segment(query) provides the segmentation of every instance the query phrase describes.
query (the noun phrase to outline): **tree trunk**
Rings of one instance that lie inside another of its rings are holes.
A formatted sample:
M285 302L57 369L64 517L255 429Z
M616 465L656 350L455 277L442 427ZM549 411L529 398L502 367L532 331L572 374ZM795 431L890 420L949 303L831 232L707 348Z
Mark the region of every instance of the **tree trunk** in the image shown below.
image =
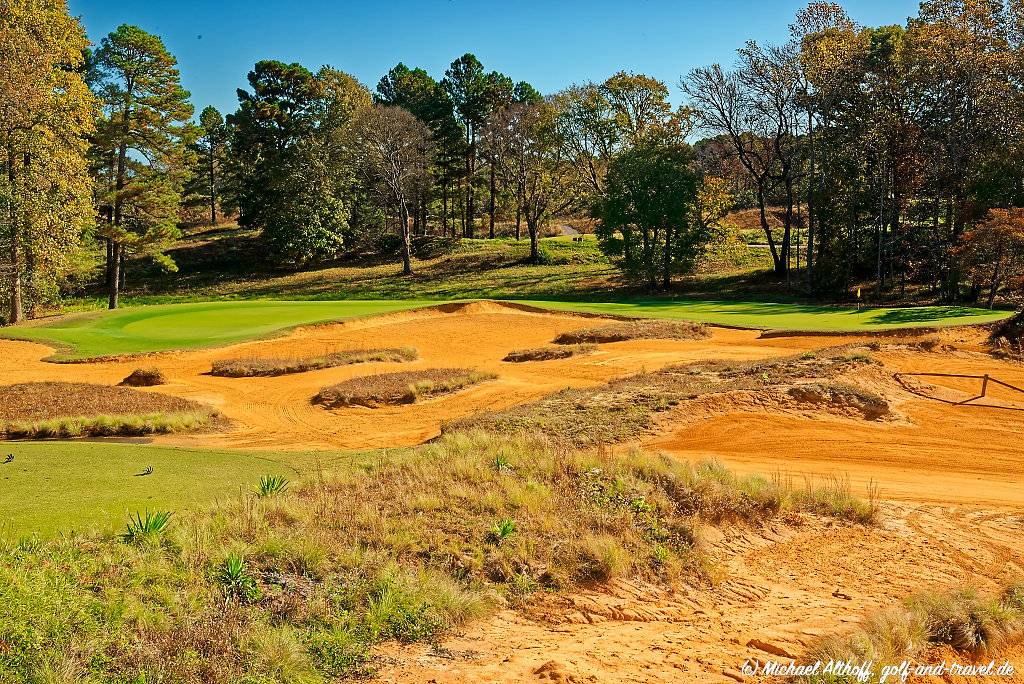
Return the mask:
M537 264L540 260L539 253L538 230L538 222L536 218L532 219L529 212L527 210L526 215L527 224L530 240L530 261Z
M409 276L413 274L411 263L411 240L409 222L409 212L405 199L401 198L399 201L401 228L403 264L403 275Z
M1000 243L999 251L995 263L994 270L991 281L991 285L987 302L987 307L992 310L994 306L994 301L999 285L1001 273L1001 266L1003 258L1003 247Z
M806 243L806 263L808 275L808 280L812 294L815 290L814 281L814 265L813 252L815 236L815 207L814 200L816 177L816 150L814 133L813 118L812 114L808 111L808 133L810 145L810 171L808 191L806 200L808 219L808 225Z
M121 277L121 257L123 253L123 247L114 241L113 246L113 254L111 272L111 280L108 291L108 309L113 310L118 308Z
M672 235L670 226L667 224L663 227L664 235L663 272L663 288L667 290L671 284L671 249L672 245L671 240Z
M113 223L116 228L120 228L122 224L122 217L123 203L122 192L125 186L127 143L123 141L118 148L113 216ZM108 309L116 309L118 305L121 276L120 271L123 265L123 246L114 241L114 263L108 300ZM128 104L122 112L122 140L127 141L129 132L129 112L130 104ZM129 82L126 94L126 100L130 103L133 95L133 84Z
M442 183L442 235L448 235L448 184L446 178ZM454 225L452 232L454 238Z
M11 293L9 322L13 324L22 321L24 317L22 298L22 266L21 262L18 211L17 205L14 198L18 195L15 188L16 178L14 154L11 150L8 155L7 165L9 186L12 195L9 207L11 238L10 260L11 264Z
M777 275L785 275L785 267L780 257L769 225L767 220L763 182L758 180L757 185L757 198L761 225L767 240L773 260L774 270Z
M107 288L110 286L113 272L113 252L114 248L112 239L108 237L105 238L106 248L105 275L105 279L104 283ZM108 219L108 225L110 222Z
M475 219L475 213L473 189L473 180L475 173L475 133L471 124L467 129L467 142L469 143L466 158L466 186L464 216L464 236L468 238L473 238L475 231L474 221Z
M217 222L217 217L216 204L217 200L215 162L215 148L211 142L210 151L209 167L210 181L210 200L211 222L211 226L216 226Z
M516 217L515 237L516 241L519 241L521 237L521 227L522 211L521 207L522 197L521 183L517 188Z
M495 211L496 177L495 160L492 158L490 166L489 191L489 239L495 239Z

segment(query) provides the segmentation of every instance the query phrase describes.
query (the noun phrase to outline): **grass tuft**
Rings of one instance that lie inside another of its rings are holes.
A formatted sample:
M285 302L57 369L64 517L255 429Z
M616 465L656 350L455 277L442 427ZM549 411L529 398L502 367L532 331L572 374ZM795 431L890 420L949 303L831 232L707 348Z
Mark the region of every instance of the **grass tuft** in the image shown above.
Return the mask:
M850 634L821 636L809 649L806 659L862 662L870 660L875 662L873 682L877 682L881 666L896 664L908 660L927 661L927 651L932 648L946 646L973 657L992 652L1004 646L1019 642L1024 635L1024 584L1010 583L997 596L983 596L973 589L957 589L941 592L922 592L907 598L902 605L882 610L869 616ZM851 678L807 678L809 682L850 682L859 681Z

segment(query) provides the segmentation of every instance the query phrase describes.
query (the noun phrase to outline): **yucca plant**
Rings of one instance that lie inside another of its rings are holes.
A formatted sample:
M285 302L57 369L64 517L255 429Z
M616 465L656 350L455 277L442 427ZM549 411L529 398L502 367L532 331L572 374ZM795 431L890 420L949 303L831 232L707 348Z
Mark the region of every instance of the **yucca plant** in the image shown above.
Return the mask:
M124 543L134 543L145 540L157 538L166 528L172 515L170 511L158 511L152 512L147 509L144 516L137 512L133 516L129 516L126 532L122 536Z
M216 580L224 593L226 602L234 600L245 603L256 601L260 596L259 586L255 578L250 574L243 558L237 554L231 553L224 561L218 569L216 575Z
M514 521L510 519L504 519L493 525L489 531L488 536L491 541L497 545L509 538L516 530L516 526Z
M281 475L264 475L260 480L257 490L257 496L263 497L280 494L287 488L289 481Z

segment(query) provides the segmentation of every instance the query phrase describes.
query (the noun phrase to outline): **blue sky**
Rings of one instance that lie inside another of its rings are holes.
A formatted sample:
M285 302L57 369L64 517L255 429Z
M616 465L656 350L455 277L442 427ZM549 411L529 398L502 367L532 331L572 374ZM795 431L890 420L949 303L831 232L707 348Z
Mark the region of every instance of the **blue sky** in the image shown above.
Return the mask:
M120 23L132 23L161 36L179 61L184 85L192 93L197 112L210 103L227 113L236 109L235 88L245 87L245 76L257 60L269 58L299 62L314 70L325 63L351 73L370 87L396 62L420 66L439 79L452 60L465 52L474 52L488 70L497 69L517 80L527 80L546 94L578 81L601 80L620 69L650 74L669 83L675 100L679 100L678 77L694 67L716 62L728 64L745 40L782 41L794 13L807 2L796 0L618 0L565 1L375 0L361 2L234 0L68 0L72 13L81 16L94 43ZM917 0L849 0L843 4L854 19L865 25L901 23L917 9Z

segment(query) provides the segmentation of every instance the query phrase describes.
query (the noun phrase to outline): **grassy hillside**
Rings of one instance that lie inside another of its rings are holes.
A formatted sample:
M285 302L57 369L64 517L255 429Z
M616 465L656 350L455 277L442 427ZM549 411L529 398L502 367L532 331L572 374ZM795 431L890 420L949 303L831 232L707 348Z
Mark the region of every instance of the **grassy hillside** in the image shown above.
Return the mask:
M529 263L529 242L510 238L449 240L442 238L417 239L413 278L402 276L399 256L353 255L337 262L299 270L279 267L269 262L255 232L229 226L197 231L182 239L170 253L180 269L175 273L162 272L145 259L134 260L128 265L126 289L121 300L127 304L171 303L213 298L342 299L400 298L405 299L606 299L611 296L643 292L621 279L618 269L599 251L595 237L587 234L580 243L568 236L541 239L542 264ZM755 292L771 293L779 288L765 269L770 268L768 252L740 244L709 256L706 272L678 281L678 291L696 295L727 292L739 297ZM74 307L87 309L105 306L105 296L97 289L83 288L68 302Z

